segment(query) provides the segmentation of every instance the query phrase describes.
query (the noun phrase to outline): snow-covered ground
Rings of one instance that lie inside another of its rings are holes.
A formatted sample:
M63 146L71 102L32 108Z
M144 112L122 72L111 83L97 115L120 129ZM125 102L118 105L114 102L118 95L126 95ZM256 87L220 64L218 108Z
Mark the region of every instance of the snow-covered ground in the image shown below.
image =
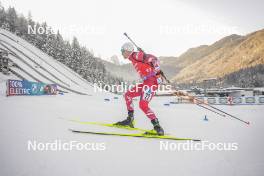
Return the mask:
M197 138L211 142L238 143L238 151L190 151L160 150L160 142L165 140L133 138L125 137L105 136L71 133L68 128L79 128L88 130L115 131L111 128L80 124L68 121L67 119L75 119L83 121L110 122L115 122L122 119L126 116L126 111L123 98L114 99L115 95L100 93L90 96L70 94L51 96L29 96L5 97L5 76L1 75L0 84L0 137L1 141L0 150L0 175L7 176L29 175L50 176L57 175L70 176L74 175L85 176L126 175L130 176L141 175L195 175L208 176L215 175L262 176L264 169L263 147L264 111L264 106L216 106L252 123L249 127L235 120L220 117L196 106L185 104L166 106L162 105L171 101L173 97L155 97L151 105L167 133L173 134L178 137L188 137ZM28 140L43 143L58 140L65 142L76 141L83 143L99 144L103 143L105 150L91 151L82 150L62 151L28 151ZM136 114L136 126L144 128L151 128L150 122L138 108L135 100ZM185 141L169 141L171 146ZM210 121L203 121L205 114ZM103 101L108 97L111 101Z

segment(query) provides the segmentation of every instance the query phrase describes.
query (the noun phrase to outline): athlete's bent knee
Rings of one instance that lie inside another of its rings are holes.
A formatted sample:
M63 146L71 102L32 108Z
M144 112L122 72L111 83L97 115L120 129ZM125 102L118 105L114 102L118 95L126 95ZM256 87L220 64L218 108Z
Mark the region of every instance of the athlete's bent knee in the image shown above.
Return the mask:
M143 110L143 111L148 109L148 103L144 101L140 101L139 104L140 109Z

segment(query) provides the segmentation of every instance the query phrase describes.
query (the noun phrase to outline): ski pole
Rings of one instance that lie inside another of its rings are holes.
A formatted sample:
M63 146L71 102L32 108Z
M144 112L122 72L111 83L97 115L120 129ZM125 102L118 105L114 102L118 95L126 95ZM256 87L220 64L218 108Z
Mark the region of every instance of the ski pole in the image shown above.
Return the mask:
M219 115L223 117L227 117L225 115L211 109L201 105L202 104L195 104L198 106L206 109Z
M178 94L176 93L173 94L177 96L178 96L179 93L179 96L184 96L182 95L189 97L194 100L198 102L199 103L206 105L216 110L229 116L230 117L231 117L242 122L247 124L248 126L250 123L249 121L245 121L239 118L224 111L220 109L206 103L202 101L197 99L197 98L194 97L179 91L178 90Z
M167 83L171 84L171 83L167 78L162 70L161 69L160 73L163 78L167 81Z
M196 103L193 103L196 105L203 108L215 113L223 117L227 117L223 114L221 114L221 113L211 109L200 104Z

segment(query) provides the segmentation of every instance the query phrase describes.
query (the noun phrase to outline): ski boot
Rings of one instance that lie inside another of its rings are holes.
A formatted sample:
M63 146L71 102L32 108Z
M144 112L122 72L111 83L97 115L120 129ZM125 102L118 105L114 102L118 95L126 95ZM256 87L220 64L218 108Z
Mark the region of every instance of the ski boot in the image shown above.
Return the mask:
M153 123L154 129L154 131L158 134L156 135L163 136L164 135L164 131L162 127L161 127L157 118L152 120L151 121L152 125Z
M127 119L124 120L116 123L113 125L122 126L127 126L131 128L134 128L134 111L128 111L128 115Z

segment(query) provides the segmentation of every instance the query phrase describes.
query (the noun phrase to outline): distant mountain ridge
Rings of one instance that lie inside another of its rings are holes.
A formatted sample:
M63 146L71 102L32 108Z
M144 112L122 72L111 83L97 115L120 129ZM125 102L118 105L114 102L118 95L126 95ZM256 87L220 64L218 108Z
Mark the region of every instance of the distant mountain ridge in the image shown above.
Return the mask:
M169 75L174 82L181 83L186 83L194 81L201 82L202 80L214 77L224 77L224 76L242 69L254 66L261 64L264 64L264 29L244 36L234 34L226 37L216 42L211 45L202 45L198 47L189 49L184 53L178 57L160 57L163 67L171 66L170 70L173 68L178 72L174 75Z

